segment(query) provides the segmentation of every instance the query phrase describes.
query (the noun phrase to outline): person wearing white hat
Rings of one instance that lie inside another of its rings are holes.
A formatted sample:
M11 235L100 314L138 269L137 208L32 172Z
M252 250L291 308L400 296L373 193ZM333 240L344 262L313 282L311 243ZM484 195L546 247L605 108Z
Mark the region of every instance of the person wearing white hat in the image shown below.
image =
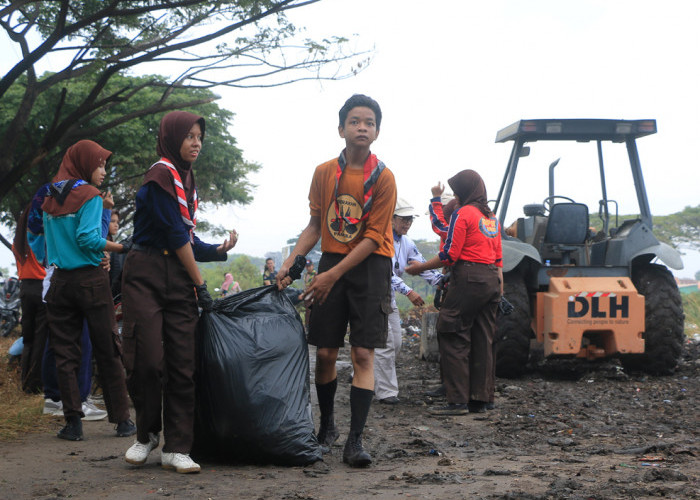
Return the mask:
M375 381L375 394L380 403L391 404L396 404L400 402L398 395L398 384L395 365L402 343L402 338L399 313L395 298L395 292L403 293L416 306L424 305L424 299L406 284L401 277L405 268L409 261L425 262L424 258L412 240L406 236L415 218L419 215L412 205L402 198L398 198L392 219L393 239L394 243L393 272L391 284L392 290L392 311L389 316L389 328L386 348L375 349L375 361L374 365ZM434 270L430 270L420 274L431 286L436 286L440 281L442 274Z

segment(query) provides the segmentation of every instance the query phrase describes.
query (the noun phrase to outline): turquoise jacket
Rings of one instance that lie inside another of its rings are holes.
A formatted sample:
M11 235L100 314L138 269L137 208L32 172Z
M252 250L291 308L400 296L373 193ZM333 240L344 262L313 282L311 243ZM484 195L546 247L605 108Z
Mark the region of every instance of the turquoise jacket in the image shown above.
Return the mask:
M100 266L107 240L101 236L102 230L103 201L101 197L96 196L84 204L77 212L56 217L44 213L43 217L47 251L47 260L49 265L55 265L61 269L69 270L91 266Z

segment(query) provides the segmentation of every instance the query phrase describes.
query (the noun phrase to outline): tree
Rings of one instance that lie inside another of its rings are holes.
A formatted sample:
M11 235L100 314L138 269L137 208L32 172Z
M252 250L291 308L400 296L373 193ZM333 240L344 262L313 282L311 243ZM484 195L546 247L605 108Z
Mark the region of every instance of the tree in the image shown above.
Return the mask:
M239 254L230 256L226 262L204 263L200 265L203 277L208 283L210 291L218 288L223 281L225 273L230 272L243 290L262 286L262 265L257 265L251 261L249 256ZM261 262L263 259L255 259Z
M227 131L234 113L222 109L213 101L217 98L209 89L175 89L170 98L172 103L201 102L188 110L206 117L205 143L201 157L197 162L196 171L200 200L218 205L237 202L244 204L250 201L250 186L246 180L248 173L260 169L258 165L245 162L234 138ZM113 193L116 209L120 211L120 226L128 229L131 220L134 194L142 182L143 175L154 160L156 140L161 113L143 116L95 134L92 138L114 153L108 174L102 189L108 189ZM11 225L39 185L48 181L55 173L61 161L61 151L56 150L42 163L46 168L33 170L24 176L22 182L0 202L0 220L6 224ZM18 143L21 148L28 148L40 138L41 132L50 126L51 110L56 100L56 92L51 90L39 96L30 116L32 127ZM131 106L142 106L158 98L158 90L146 88L127 102L120 102L85 123L87 128L99 129L101 124L127 114ZM82 82L74 81L66 84L68 98L64 102L65 109L72 109L83 99L86 89ZM6 124L7 110L13 108L21 97L17 86L10 89L4 100L0 101L0 130ZM107 85L107 89L129 86L138 86L145 80L164 79L160 77L126 77L117 74Z
M321 0L248 0L226 1L176 0L19 0L0 3L0 24L9 39L18 46L21 56L0 81L0 102L4 104L0 144L3 154L0 158L0 201L22 181L31 190L39 186L55 166L54 161L70 145L83 138L93 138L126 123L171 110L205 104L214 99L213 95L191 95L189 100L176 98L180 89L209 89L219 85L235 87L257 87L274 86L306 79L337 79L354 74L363 64L358 53L345 53L346 39L338 37L316 41L307 39L299 41L298 29L285 17L288 11L315 3ZM175 78L147 77L118 81L130 72L154 63L178 68ZM62 69L38 76L38 67L49 56L53 65L63 60ZM35 122L35 107L43 100L50 103L42 123ZM128 112L116 114L114 109L128 103Z

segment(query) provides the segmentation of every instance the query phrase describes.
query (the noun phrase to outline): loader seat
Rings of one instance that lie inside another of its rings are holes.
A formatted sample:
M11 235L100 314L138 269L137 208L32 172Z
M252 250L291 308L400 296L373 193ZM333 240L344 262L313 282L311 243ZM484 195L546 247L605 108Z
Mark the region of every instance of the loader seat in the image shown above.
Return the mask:
M559 203L551 206L546 230L543 243L545 248L552 253L561 254L561 264L569 264L572 252L577 252L583 248L589 233L589 215L587 205L579 203Z

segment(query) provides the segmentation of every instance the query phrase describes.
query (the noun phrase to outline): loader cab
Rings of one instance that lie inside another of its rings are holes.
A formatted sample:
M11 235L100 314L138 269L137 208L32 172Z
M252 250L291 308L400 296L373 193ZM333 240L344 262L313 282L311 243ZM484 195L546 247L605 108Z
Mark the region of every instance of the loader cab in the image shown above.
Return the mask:
M539 256L539 262L533 262L535 266L599 267L583 271L568 269L568 275L631 275L631 261L640 245L652 246L659 243L652 235L652 219L637 150L636 139L656 132L656 122L652 120L563 119L559 120L521 120L498 132L496 142L513 142L510 158L493 208L507 234L533 247ZM542 147L561 148L566 141L575 152L566 157L558 158L538 175L530 171L530 165L542 162L532 158ZM611 189L615 196L625 188L627 213L638 214L633 221L620 222L618 203L607 195ZM534 195L542 192L543 201L525 200L522 213L509 215L511 201ZM546 286L550 272L541 271L535 288ZM608 160L612 157L612 167L604 163L604 149ZM512 255L504 249L504 265ZM526 162L521 173L518 168L525 157ZM618 180L622 174L628 176L624 182ZM642 234L651 237L643 242ZM612 171L612 175L606 174L606 167Z

